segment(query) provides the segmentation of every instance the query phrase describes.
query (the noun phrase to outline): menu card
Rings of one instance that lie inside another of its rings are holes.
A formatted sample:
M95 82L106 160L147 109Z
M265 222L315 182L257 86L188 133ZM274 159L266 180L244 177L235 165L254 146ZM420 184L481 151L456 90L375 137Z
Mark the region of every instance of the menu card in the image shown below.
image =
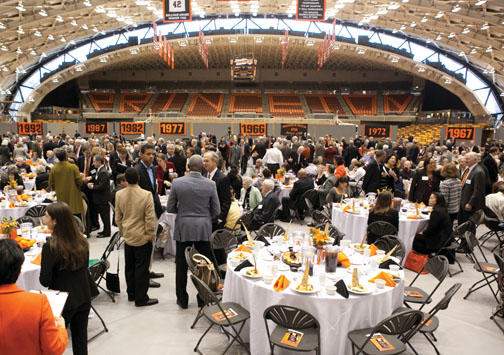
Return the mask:
M380 352L385 351L390 351L395 349L395 347L390 344L385 338L382 334L376 332L370 340L371 342Z
M281 341L282 345L283 344L289 345L293 347L298 347L299 344L304 334L304 333L292 329L288 329Z
M417 298L422 298L424 297L421 292L410 290L405 290L404 293L405 297L406 296Z
M232 308L227 308L229 309L224 310L225 314L224 316L223 312L219 312L212 314L212 317L217 321L221 322L226 320L226 315L228 319L230 319L238 315Z
M68 297L68 293L54 290L32 290L29 292L39 294L45 294L48 300L52 310L54 317L58 317L62 315L61 314L65 305L66 301Z

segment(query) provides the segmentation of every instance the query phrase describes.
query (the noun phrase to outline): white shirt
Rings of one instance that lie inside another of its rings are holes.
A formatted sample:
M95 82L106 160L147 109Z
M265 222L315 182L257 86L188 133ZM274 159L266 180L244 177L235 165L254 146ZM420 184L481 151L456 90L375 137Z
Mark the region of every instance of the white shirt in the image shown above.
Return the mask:
M217 169L216 167L213 171L208 174L207 173L207 177L210 179L213 179L214 176L217 170Z
M349 176L350 179L356 182L358 182L363 178L366 173L365 169L363 167L359 167L356 171L355 173L350 173Z
M281 166L283 163L283 156L281 151L277 148L270 148L272 149L268 149L262 160L264 164L278 164Z
M500 192L490 194L485 197L485 205L496 214L500 222L504 222L504 194Z

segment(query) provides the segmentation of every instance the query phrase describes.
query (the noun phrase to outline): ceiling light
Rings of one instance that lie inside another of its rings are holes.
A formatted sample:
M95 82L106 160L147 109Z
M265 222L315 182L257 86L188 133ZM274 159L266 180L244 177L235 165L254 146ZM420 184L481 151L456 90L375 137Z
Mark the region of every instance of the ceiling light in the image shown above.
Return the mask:
M480 0L474 5L476 6L480 6L486 3L488 1L486 0Z
M451 32L448 36L448 38L452 38L456 36L457 35L453 32Z
M446 77L444 79L444 83L448 85L452 83L452 80L450 78Z
M107 57L103 56L105 57L101 57L100 60L101 63L106 63L107 61Z
M138 53L137 49L131 49L130 52L131 55L137 55Z
M64 22L64 20L59 14L56 18L56 21L62 23Z
M425 67L421 66L419 66L417 70L419 71L417 72L425 72Z
M400 59L396 56L392 56L391 61L393 63L397 63L399 60Z
M382 8L378 10L376 14L379 15L386 15L388 12L386 8Z
M501 92L500 97L504 97L504 92Z
M95 27L93 27L93 32L97 33L100 31Z
M76 45L76 42L73 40L72 39L69 43L69 45L74 46Z
M477 52L478 51L474 48L473 48L470 53L471 54L476 54Z
M439 34L436 38L436 41L440 41L442 38L441 34L440 36Z
M114 11L110 11L108 12L107 13L107 17L114 18L116 18L118 16Z
M428 44L432 43L432 39L428 38L426 41L427 45Z
M17 32L17 33L21 35L25 33L23 29L22 30L22 26L19 26Z
M77 66L75 70L77 72L82 72L83 70L83 66L81 65L79 66Z
M423 23L427 22L428 21L427 17L423 17L421 21Z
M81 27L83 28L81 29L88 30L88 26L85 24L84 23Z
M314 45L314 42L310 40L311 41L307 41L306 44L306 46L310 47Z
M408 0L402 0L402 3L407 3L410 1Z
M35 52L36 51L32 49L30 52L30 53L32 56L36 56L38 54Z
M438 19L444 16L444 13L440 11L440 12L437 13L435 17L437 19Z
M461 57L465 56L465 51L464 53L463 51L459 53L458 56Z
M393 29L392 32L394 34L398 32L398 30L397 29Z
M29 100L30 103L32 103L36 100L32 97L30 97Z
M482 31L489 29L489 25L490 24L486 23L482 25L481 30L484 30Z
M79 26L78 25L78 23L74 20L72 20L71 25L75 27Z
M3 72L8 72L9 70L5 65L2 69Z
M484 51L487 53L489 53L493 51L493 50L492 46L488 46L486 50Z
M59 81L59 79L57 78L55 78L51 81L54 83L58 83Z
M16 9L21 12L25 12L26 10L23 5L21 1L20 3L19 1L18 6L16 6Z
M46 58L47 56L48 55L44 52L42 52L41 57L42 58Z
M462 34L468 34L470 31L470 29L466 27L462 32Z
M256 37L255 39L255 43L259 44L263 42L263 41L262 37Z
M20 47L18 47L16 53L18 54L22 54L23 52Z
M406 29L406 26L404 25L402 25L399 30L402 31Z
M180 47L186 47L187 46L187 42L185 41L180 41L179 44Z
M43 9L42 8L39 12L39 15L43 17L47 17L48 16L47 12Z
M457 4L451 11L455 13L461 10L461 7Z
M229 41L231 44L235 44L237 41L237 39L233 37L232 36L229 40Z
M360 55L362 55L366 53L366 50L364 49L359 49L357 53Z
M88 1L90 0L85 0L83 4L83 5L87 7L91 7L93 5Z
M54 38L52 34L50 34L47 39L52 41L53 39L54 41Z
M104 6L97 6L95 10L96 13L104 13L106 12L104 8L102 7Z
M60 40L61 42L66 43L66 40L64 36L62 36Z
M0 48L1 51L7 52L8 50L8 48L4 45L3 44Z
M1 21L0 23L0 30L2 30L6 29L6 27Z
M388 6L389 11L390 10L395 10L399 8L401 6L398 3L394 2L392 3Z
M417 26L416 22L412 22L410 25L411 28L413 28Z

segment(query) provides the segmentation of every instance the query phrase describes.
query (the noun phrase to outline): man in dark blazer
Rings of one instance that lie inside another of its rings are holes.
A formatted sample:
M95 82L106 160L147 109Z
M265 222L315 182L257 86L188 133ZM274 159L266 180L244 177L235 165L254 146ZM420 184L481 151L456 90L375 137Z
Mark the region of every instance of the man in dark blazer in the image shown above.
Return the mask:
M468 220L474 213L482 209L485 203L485 184L486 178L485 173L478 163L478 153L471 152L465 155L465 159L466 167L461 178L462 188L460 204L460 209L458 217L458 223L461 224Z
M264 137L260 137L258 142L256 144L252 152L257 152L258 156L258 158L260 158L262 159L266 153L267 147L266 142L266 138Z
M382 150L376 150L374 159L365 167L366 175L365 173L362 188L366 193L377 193L378 188L380 187L381 177L381 165L385 158L385 152Z
M204 154L203 162L206 173L206 177L214 181L216 185L221 211L217 218L212 219L212 231L222 228L224 226L231 203L231 187L229 179L224 173L217 168L217 164L219 159L217 153L211 151Z
M254 209L252 221L250 226L250 230L257 230L263 225L267 223L271 218L276 209L280 205L280 201L277 194L273 191L275 186L274 181L270 179L263 180L261 187L261 191L264 197L260 205L259 205Z
M312 178L308 176L304 169L300 169L297 174L298 180L294 183L293 188L290 193L288 197L282 197L282 207L283 217L280 219L285 222L289 222L291 219L291 214L290 209L297 209L298 212L301 219L305 219L303 215L306 205L303 196L305 192L309 190L314 189L314 182Z
M96 171L92 178L91 182L86 185L92 192L92 202L103 223L103 231L97 234L97 238L103 238L110 237L111 233L110 218L110 208L109 204L110 198L110 178L106 168L104 165L104 157L100 155L95 155L93 158L93 166L95 167Z
M154 205L157 218L159 218L163 212L163 208L162 208L157 190L157 181L156 183L157 172L156 168L153 164L154 159L155 155L155 149L153 145L148 144L144 144L140 150L140 161L135 167L139 172L140 178L139 182L139 186L143 189L151 192L153 196Z

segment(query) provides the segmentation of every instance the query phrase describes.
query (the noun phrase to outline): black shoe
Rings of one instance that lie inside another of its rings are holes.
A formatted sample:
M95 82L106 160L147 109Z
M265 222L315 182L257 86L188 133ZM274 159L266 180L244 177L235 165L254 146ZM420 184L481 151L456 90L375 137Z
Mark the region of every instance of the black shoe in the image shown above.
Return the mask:
M183 309L188 309L188 305L186 301L185 303L179 300L177 300L177 305Z
M135 298L133 297L128 296L128 301L131 302L135 301Z
M98 230L99 230L99 226L93 226L91 229L92 232Z
M152 279L159 278L163 278L164 276L164 274L162 273L150 272L149 274L149 278Z
M109 238L110 236L111 235L107 235L99 233L95 236L98 238Z
M159 285L161 284L152 280L150 280L149 287L150 288L160 288L161 285Z
M282 218L279 220L285 223L289 223L291 220L292 219Z
M158 299L154 298L149 298L146 302L140 303L135 303L136 308L137 307L141 307L154 305L159 303Z

